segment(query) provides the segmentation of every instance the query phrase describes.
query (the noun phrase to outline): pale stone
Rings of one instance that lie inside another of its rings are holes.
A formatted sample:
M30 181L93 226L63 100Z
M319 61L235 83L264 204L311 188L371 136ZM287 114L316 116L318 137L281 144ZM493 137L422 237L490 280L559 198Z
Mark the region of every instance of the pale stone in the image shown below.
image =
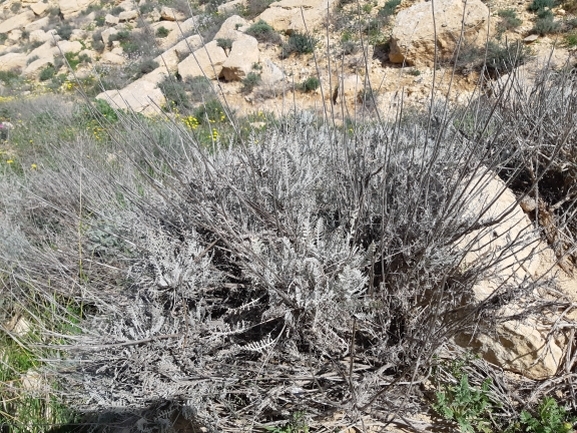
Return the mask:
M202 76L206 75L210 79L214 79L218 78L221 72L223 63L227 60L227 56L222 48L217 46L217 41L211 41L203 47L196 50L178 65L178 72L183 79L189 77Z
M257 18L265 21L278 31L284 31L288 33L297 32L303 33L314 30L326 21L327 12L332 13L338 2L335 0L282 0L273 3ZM303 15L306 22L306 27L303 21Z
M39 42L44 43L52 39L52 36L44 31L40 29L30 32L29 36L29 40L32 42L39 43Z
M543 325L531 318L523 322L515 321L508 322L498 325L495 335L489 336L481 334L472 339L466 335L459 336L456 341L463 346L471 348L485 359L493 364L535 380L541 380L549 378L555 375L563 360L563 350L555 340L548 341L547 331L543 329Z
M523 39L523 42L530 43L531 43L539 39L539 35L537 34L533 34L528 36Z
M49 4L42 2L37 2L39 3L34 3L30 5L30 9L34 12L35 15L40 16L44 14L48 8Z
M29 76L33 75L46 66L54 63L54 56L49 53L48 54L28 64L23 72L25 76Z
M116 35L119 31L115 28L109 28L101 32L101 37L103 42L107 45L110 43L110 38L112 35Z
M101 99L107 101L113 108L120 109L126 109L147 115L154 114L160 114L162 106L166 103L165 97L155 84L145 80L138 80L119 91L111 90L103 92L96 96L97 99Z
M31 329L31 326L28 320L26 320L23 316L19 315L15 315L4 325L7 330L16 336L19 337L25 336ZM8 129L13 129L13 125L7 122L2 122L5 128L7 124L8 125L12 126Z
M34 20L35 16L34 11L28 10L24 12L14 16L1 22L0 23L0 34L7 33L15 29L23 29Z
M232 44L231 51L223 65L219 77L229 81L239 81L246 77L253 69L253 65L258 64L260 57L258 46L258 41L253 37L244 34L245 37L235 40Z
M138 18L138 12L135 10L127 10L119 13L118 17L121 22L134 20Z
M168 68L169 71L176 72L178 67L178 63L189 54L202 46L202 38L198 35L193 35L186 38L161 54L154 59L161 67Z
M57 43L57 46L52 49L53 55L59 55L69 53L77 53L81 51L83 47L80 41L72 41L62 40Z
M19 29L16 29L9 32L7 40L14 41L14 42L19 41L22 37L23 31Z
M85 40L86 38L86 33L84 30L80 29L73 29L71 35L69 39L71 41L78 41L80 42Z
M246 5L247 1L248 0L233 0L226 3L222 4L217 7L218 13L222 15L231 13L236 11L242 8Z
M273 62L269 59L262 59L261 62L262 71L261 72L261 80L264 85L274 85L284 80L285 79L285 75L281 69Z
M105 17L105 23L109 25L113 26L119 23L120 21L119 17L109 14L108 13Z
M8 53L0 56L0 71L9 71L23 69L26 65L26 61L27 55L23 53Z
M48 25L49 25L50 18L46 16L46 17L41 18L25 26L25 31L30 32L37 30L42 29Z
M194 19L189 19L181 23L170 21L160 21L151 25L155 35L159 28L163 27L169 31L167 36L163 38L157 38L157 42L160 48L165 50L171 47L183 39L184 35L192 33L194 29Z
M101 57L101 62L107 64L117 65L121 65L125 63L126 62L126 58L124 56L110 52L105 52Z
M488 7L479 0L436 0L435 5L435 14L433 15L431 2L421 2L399 12L391 34L389 60L394 63L404 63L408 65L419 65L431 67L435 64L435 52L440 59L450 59L454 54L461 34L468 45L484 46L487 40L489 13Z
M94 0L59 0L58 3L61 13L64 17L64 19L68 19L73 17L77 15L84 10L90 5L96 1Z
M163 6L160 11L160 15L162 20L171 21L182 21L186 19L186 15L183 13L173 8L171 8L167 6Z
M243 32L250 26L249 22L243 18L237 15L233 15L224 21L219 30L214 36L213 40L224 39L230 39L234 41L247 35L241 32Z

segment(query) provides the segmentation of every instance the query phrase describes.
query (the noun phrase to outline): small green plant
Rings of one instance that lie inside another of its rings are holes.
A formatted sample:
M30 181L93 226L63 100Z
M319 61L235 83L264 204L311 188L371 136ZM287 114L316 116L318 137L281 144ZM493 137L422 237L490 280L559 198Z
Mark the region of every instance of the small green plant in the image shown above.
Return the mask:
M39 75L39 80L42 81L46 81L52 79L56 74L56 70L54 66L53 65L49 65L44 68L41 71Z
M387 0L384 5L379 12L379 15L384 16L390 16L394 14L396 9L400 4L402 0Z
M74 71L78 68L77 67L81 62L78 56L78 53L68 52L66 54L65 52L65 57L66 61L70 68Z
M154 9L154 5L150 3L145 3L141 5L140 6L139 8L141 15L145 15L153 11Z
M247 19L251 20L255 18L267 9L268 7L274 0L249 0L246 4L242 9L242 15Z
M225 38L218 38L217 41L217 46L221 48L227 53L229 53L232 48L233 41L231 40L233 39Z
M555 5L555 0L533 0L531 4L529 5L528 10L533 12L537 12L546 9L550 9L554 7Z
M498 11L498 15L501 19L497 26L498 33L502 33L514 29L518 27L522 24L522 20L518 17L516 11L513 9L506 9Z
M19 71L13 70L9 70L7 71L0 71L0 82L7 86L10 86L14 84L19 80L20 76L20 75Z
M418 69L414 68L413 68L408 71L408 74L416 77L421 75L421 73Z
M120 13L124 11L124 8L120 6L115 6L117 7L112 8L109 13L114 16L118 16Z
M19 2L14 2L10 7L11 12L13 13L17 13L21 8L22 4Z
M309 433L309 428L305 418L305 414L302 412L296 412L292 414L290 419L284 426L278 427L265 427L265 429L271 433Z
M256 38L258 42L264 43L281 44L282 40L278 33L267 23L263 20L259 20L258 22L252 25L246 30L246 34L248 34Z
M158 28L156 32L156 36L159 38L166 38L170 32L171 31L163 26L162 26Z
M549 34L553 34L558 33L561 29L561 25L559 21L556 21L552 15L545 15L542 17L537 19L534 24L533 28L531 29L531 33L536 34L544 35Z
M559 405L556 400L550 397L545 397L538 407L535 415L530 414L528 411L522 411L520 418L520 425L525 432L540 433L566 433L573 432L573 425L577 420L576 418L569 415L564 407Z
M319 78L315 77L309 77L298 86L299 90L306 93L314 91L319 88L320 84Z
M297 55L304 54L309 54L313 52L317 42L315 38L309 35L297 32L293 32L289 37L287 44L285 44L282 50L281 58L288 58L292 53L296 53Z
M251 93L255 87L259 85L261 81L261 75L257 73L253 72L251 72L247 74L247 75L242 81L243 88L242 86L241 92L245 94Z
M577 46L577 33L571 33L564 36L564 45L567 47L573 47Z
M73 28L70 23L66 22L63 22L57 29L57 33L62 39L69 40L71 36L74 29Z
M210 123L219 123L224 121L228 118L223 107L221 102L215 98L209 100L194 110L193 115L198 121L201 124Z
M456 375L459 383L443 383L440 388L436 393L436 401L433 405L433 409L441 416L448 420L455 422L459 425L460 431L464 433L487 432L491 432L489 416L495 406L489 395L489 387L491 384L491 380L487 379L483 382L480 388L470 386L468 379L468 375L461 371Z

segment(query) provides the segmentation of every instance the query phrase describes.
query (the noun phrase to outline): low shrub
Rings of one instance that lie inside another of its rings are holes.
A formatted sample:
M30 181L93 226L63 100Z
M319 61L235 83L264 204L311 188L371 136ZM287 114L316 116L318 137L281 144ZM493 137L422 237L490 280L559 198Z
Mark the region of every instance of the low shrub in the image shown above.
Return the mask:
M555 0L533 0L529 6L528 9L529 11L536 12L546 9L551 9L556 6L555 5Z
M256 38L259 42L264 43L269 43L279 45L283 42L280 36L269 24L262 20L257 21L259 22L253 24L246 30L246 34L250 35Z
M39 75L39 80L42 81L46 81L52 79L56 74L56 70L54 66L53 65L49 65L44 68L41 71Z
M563 27L559 21L555 20L552 15L536 19L533 28L531 29L531 33L543 35L559 33Z
M64 22L58 27L57 28L57 33L61 38L65 40L69 40L71 36L74 29L70 23L66 22Z
M269 6L274 0L248 0L243 8L241 9L241 13L243 17L249 20L253 20L268 8Z
M314 91L318 89L320 85L320 80L316 77L309 77L298 86L298 89L306 93Z
M254 88L260 84L262 80L260 74L258 73L253 72L249 72L245 78L241 81L242 85L241 92L244 94L248 94L252 92Z
M512 30L518 27L522 24L522 20L518 17L516 11L513 9L506 9L498 11L498 15L501 19L497 25L497 32L501 33Z
M171 30L169 30L163 26L160 26L156 31L156 36L160 38L165 38L169 35L170 31Z
M305 54L312 54L317 43L317 40L313 37L309 35L304 34L297 32L293 32L289 37L287 43L283 46L281 54L281 58L287 58L294 53L298 55Z

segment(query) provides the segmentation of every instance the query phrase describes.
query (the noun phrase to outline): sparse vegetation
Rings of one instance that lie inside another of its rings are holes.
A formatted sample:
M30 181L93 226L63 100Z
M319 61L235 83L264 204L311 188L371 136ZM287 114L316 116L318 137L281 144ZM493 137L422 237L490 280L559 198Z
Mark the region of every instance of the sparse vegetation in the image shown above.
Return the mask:
M298 55L305 54L311 54L313 51L318 41L313 37L309 35L303 34L297 32L293 32L289 37L287 43L283 47L281 55L281 58L286 58L294 53Z
M61 38L65 40L69 40L71 36L74 29L70 23L66 22L63 22L57 29L57 33Z
M170 30L169 30L163 26L160 26L156 31L156 36L160 38L166 38L170 32Z
M245 94L251 93L257 85L258 86L261 82L261 76L259 73L253 72L249 72L246 77L242 80L242 87L241 92Z
M39 80L42 81L46 81L51 79L55 76L56 72L56 70L54 66L53 65L49 65L44 68L41 71L39 75Z
M513 9L505 9L498 11L498 15L501 19L497 26L497 32L501 33L512 30L518 27L522 24L522 20L518 17L516 11Z
M310 92L314 91L318 89L320 85L320 80L316 77L309 77L299 85L299 90L300 90L306 93L306 92Z
M246 30L246 34L250 35L256 38L259 42L264 43L268 43L280 45L283 42L280 36L269 24L262 20L259 20L258 22L252 25Z

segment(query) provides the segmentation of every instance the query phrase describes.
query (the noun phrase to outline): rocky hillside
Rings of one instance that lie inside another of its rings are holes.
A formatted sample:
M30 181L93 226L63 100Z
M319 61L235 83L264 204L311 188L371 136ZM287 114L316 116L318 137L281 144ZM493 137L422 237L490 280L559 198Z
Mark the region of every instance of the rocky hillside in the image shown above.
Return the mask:
M480 77L494 79L527 60L532 53L547 52L553 43L570 48L577 43L573 1L538 0L515 2L469 0L465 12L462 0L440 0L435 3L436 27L433 23L432 3L401 0L376 1L318 0L249 0L188 2L184 0L99 1L91 0L45 0L39 2L4 0L0 17L0 91L2 95L44 91L66 92L82 89L88 96L106 99L113 105L148 114L177 107L182 111L217 95L241 113L262 110L278 113L293 106L331 111L336 118L344 118L362 109L380 107L382 113L402 98L405 103L421 105L432 95L435 57L437 62L435 91L463 103L477 86ZM517 57L517 41L522 41Z

